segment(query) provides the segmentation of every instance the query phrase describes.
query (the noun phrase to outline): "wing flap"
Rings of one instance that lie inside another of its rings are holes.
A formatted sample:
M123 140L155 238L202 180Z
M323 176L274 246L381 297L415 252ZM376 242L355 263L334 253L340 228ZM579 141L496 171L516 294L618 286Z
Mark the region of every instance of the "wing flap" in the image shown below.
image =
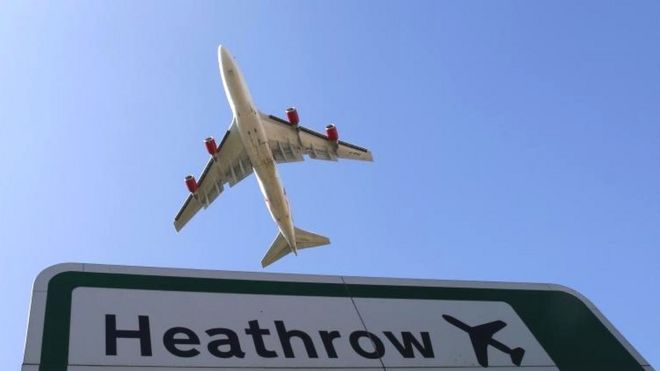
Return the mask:
M277 163L298 162L304 160L303 153L301 146L297 143L287 142L274 140L270 140L269 143L272 151L273 157Z

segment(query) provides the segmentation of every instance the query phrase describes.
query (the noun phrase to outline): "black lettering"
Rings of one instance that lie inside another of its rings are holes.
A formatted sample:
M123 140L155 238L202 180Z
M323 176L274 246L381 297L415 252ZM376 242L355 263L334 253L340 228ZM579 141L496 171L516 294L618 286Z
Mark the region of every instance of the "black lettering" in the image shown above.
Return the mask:
M291 343L291 337L297 337L302 340L306 350L309 358L318 358L318 355L314 346L312 340L310 336L304 332L299 330L291 330L287 331L283 321L275 321L275 324L280 341L286 358L293 358L295 357Z
M176 346L179 345L200 345L200 338L190 329L183 327L174 327L167 330L163 336L163 343L165 347L170 353L179 357L183 357L187 358L196 356L200 353L197 349L193 347L184 351ZM179 334L183 334L186 338L175 338Z
M252 336L255 346L257 352L259 356L266 358L272 358L277 357L277 352L266 349L263 338L263 335L269 335L270 331L267 329L261 329L259 326L258 320L253 320L248 322L250 327L244 330L246 334Z
M205 331L210 336L222 335L226 337L222 339L217 339L209 342L208 347L209 352L213 355L220 358L232 358L230 357L244 358L245 354L241 349L239 340L237 334L232 330L224 328L214 328ZM219 348L223 346L229 346L229 350L224 351Z
M329 358L339 358L334 347L333 340L341 337L339 331L319 331L322 340L327 354Z
M354 331L349 338L350 343L352 347L357 353L363 357L370 359L376 359L380 358L384 355L385 351L384 346L382 342L378 337L371 333L367 331ZM360 338L364 337L370 339L374 349L371 353L362 348L359 342Z
M428 332L421 332L422 341L423 345L417 340L411 332L406 331L401 333L402 343L397 339L391 331L384 331L384 334L404 358L414 358L415 356L413 347L417 349L421 353L424 358L434 358L434 353Z
M116 326L116 315L112 314L105 314L105 329L106 351L106 355L117 356L117 338L132 338L139 339L141 356L152 356L151 340L150 333L149 316L138 315L138 330L118 330Z

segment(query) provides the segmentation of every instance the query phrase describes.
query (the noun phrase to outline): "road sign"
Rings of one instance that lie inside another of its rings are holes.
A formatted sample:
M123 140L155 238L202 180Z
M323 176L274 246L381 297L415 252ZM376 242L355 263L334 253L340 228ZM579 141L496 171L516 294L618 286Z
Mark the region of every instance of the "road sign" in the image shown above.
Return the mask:
M204 369L254 369L347 370L368 369L481 370L488 367L503 370L653 370L648 364L596 309L588 300L572 290L556 285L393 279L146 268L82 264L61 264L46 269L35 281L22 371L102 370L107 371L196 371Z

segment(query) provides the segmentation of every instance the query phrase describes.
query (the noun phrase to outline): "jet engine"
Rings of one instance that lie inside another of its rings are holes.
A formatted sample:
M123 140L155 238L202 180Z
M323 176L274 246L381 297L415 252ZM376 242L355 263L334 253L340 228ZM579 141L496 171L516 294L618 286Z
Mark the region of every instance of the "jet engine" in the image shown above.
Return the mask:
M204 140L204 141L206 148L209 154L213 156L214 155L216 154L217 150L218 150L217 145L213 137L209 137Z
M286 109L286 114L289 121L292 125L297 126L299 123L299 116L297 112L296 108L292 107Z
M198 185L194 176L190 175L189 175L185 177L185 182L188 189L191 193L195 193L197 191L198 187Z
M337 142L339 138L337 129L335 125L334 124L330 124L326 126L326 136L328 140L333 142Z

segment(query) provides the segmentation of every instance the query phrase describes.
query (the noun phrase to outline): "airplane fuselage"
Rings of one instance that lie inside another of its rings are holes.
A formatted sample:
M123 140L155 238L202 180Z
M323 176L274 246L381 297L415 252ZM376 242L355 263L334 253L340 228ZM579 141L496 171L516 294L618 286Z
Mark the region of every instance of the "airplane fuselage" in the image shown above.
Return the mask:
M218 51L223 84L226 95L234 115L241 139L252 165L267 207L273 219L295 254L297 248L293 222L287 198L276 168L276 164L271 151L265 131L261 122L259 113L255 106L244 79L233 58L226 49L221 47Z

